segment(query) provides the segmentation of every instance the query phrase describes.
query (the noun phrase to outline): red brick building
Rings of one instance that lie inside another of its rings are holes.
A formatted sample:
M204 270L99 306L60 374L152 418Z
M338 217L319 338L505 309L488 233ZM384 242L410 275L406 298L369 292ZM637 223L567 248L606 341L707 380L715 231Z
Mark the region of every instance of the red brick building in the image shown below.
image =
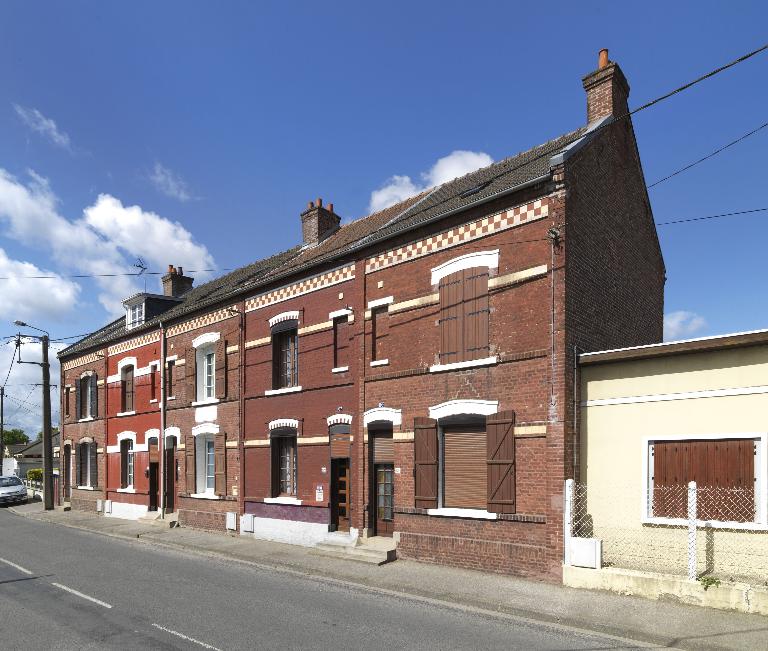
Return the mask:
M140 295L126 301L127 316L62 352L62 386L72 387L85 373L94 372L100 402L92 421L70 408L61 437L76 460L84 440L97 470L84 488L71 488L72 507L105 509L135 516L164 502L183 524L300 544L361 541L370 536L394 536L401 556L480 569L559 579L562 568L562 486L577 466L574 361L576 353L657 342L662 338L664 268L627 105L629 88L621 69L604 55L598 70L585 77L587 126L343 226L331 203L311 202L301 216L304 244L194 289L180 269L164 276L164 296ZM133 405L125 405L128 379L133 385Z

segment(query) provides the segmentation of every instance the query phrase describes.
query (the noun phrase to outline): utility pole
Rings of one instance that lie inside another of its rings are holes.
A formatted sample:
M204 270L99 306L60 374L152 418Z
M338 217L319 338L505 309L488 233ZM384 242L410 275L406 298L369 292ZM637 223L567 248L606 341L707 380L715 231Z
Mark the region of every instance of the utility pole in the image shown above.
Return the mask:
M0 385L0 475L3 475L4 457L4 391L5 387Z

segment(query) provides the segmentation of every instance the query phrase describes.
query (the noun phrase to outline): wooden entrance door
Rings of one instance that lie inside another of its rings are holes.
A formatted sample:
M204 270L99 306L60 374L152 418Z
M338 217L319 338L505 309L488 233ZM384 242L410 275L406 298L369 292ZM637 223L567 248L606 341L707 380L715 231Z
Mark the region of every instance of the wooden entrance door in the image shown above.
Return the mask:
M391 537L393 532L394 506L394 468L392 464L377 464L375 467L375 474L376 478L375 487L376 510L375 529L375 535Z
M166 443L164 463L165 473L165 506L167 514L175 511L175 501L176 489L177 469L175 456L176 448L176 441L175 437L167 437Z
M350 521L349 515L350 509L350 464L348 458L338 458L332 460L331 464L332 472L332 493L331 506L332 526L333 530L342 531L349 531Z

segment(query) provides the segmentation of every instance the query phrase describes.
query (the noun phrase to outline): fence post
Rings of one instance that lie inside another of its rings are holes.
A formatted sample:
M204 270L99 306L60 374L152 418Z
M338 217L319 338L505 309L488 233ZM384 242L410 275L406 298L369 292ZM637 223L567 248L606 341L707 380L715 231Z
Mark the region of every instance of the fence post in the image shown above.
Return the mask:
M574 491L575 484L574 479L568 479L565 481L564 504L564 522L563 529L564 551L564 565L570 565L571 554L570 554L571 540L573 532L573 513Z
M688 482L687 499L688 533L688 579L692 581L696 581L696 544L697 532L696 528L697 506L697 486L695 481Z

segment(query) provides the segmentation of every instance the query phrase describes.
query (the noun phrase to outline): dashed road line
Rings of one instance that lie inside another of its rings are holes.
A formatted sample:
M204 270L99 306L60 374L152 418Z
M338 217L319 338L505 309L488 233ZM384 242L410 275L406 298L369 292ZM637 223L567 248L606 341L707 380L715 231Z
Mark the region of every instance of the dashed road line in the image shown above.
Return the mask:
M2 562L8 565L25 574L29 575L33 575L33 572L23 567L4 558L0 558L0 562Z
M51 585L77 596L102 606L106 608L111 609L112 605L68 587L58 583L52 582Z
M160 630L176 636L187 641L194 643L206 649L214 651L221 651L221 650L213 646L206 643L193 638L181 633L165 627L155 623L153 623L152 626Z

